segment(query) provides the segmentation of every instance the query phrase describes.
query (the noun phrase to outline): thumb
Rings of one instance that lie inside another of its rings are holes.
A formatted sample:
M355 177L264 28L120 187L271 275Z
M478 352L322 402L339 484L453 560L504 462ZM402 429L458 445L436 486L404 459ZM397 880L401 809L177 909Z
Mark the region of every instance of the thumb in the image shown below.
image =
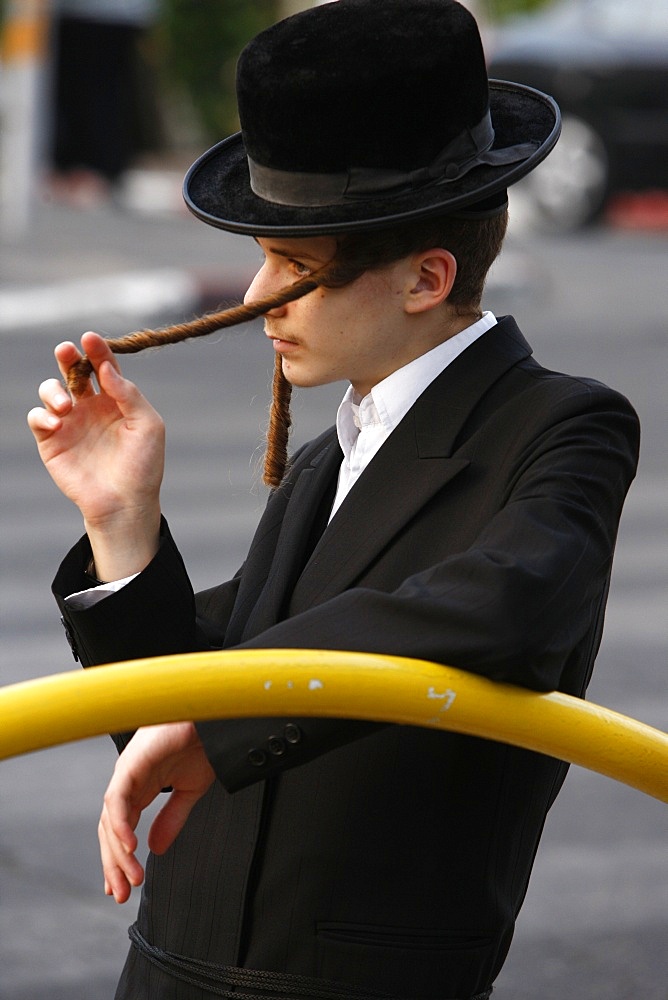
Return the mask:
M98 371L98 381L101 389L116 399L117 394L123 392L123 386L127 381L120 373L113 363L108 360L104 360L101 364Z
M100 389L116 403L124 416L129 417L156 413L134 383L123 376L112 361L106 360L100 364L97 376Z

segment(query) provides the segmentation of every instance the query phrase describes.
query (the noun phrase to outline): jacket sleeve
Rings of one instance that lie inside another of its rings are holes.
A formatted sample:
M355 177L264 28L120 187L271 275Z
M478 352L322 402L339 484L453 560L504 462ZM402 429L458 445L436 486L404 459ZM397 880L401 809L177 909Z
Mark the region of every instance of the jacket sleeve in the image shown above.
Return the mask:
M182 560L176 549L167 525L162 521L160 548L150 565L132 581L113 595L84 610L74 610L67 600L68 596L92 585L85 571L92 555L87 536L83 536L66 556L54 580L52 587L75 658L85 667L135 658L163 655L191 651L196 648L195 600Z
M119 591L84 610L74 610L67 600L68 596L90 587L91 582L85 571L92 554L87 536L83 536L64 558L51 588L61 612L61 620L75 659L85 667L142 658L207 650L218 645L218 635L224 624L219 617L217 624L198 618L195 598L185 567L166 523L163 518L159 550L148 567ZM234 604L238 576L227 585L217 588L217 605L220 617ZM112 736L120 753L131 737L132 733L119 733Z

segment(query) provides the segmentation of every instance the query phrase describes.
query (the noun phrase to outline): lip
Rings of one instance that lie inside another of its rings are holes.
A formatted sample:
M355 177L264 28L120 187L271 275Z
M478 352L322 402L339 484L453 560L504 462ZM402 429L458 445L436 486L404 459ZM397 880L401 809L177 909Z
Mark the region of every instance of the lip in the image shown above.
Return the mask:
M296 342L291 341L275 337L271 337L274 349L276 351L280 353L288 353L299 348L300 345Z

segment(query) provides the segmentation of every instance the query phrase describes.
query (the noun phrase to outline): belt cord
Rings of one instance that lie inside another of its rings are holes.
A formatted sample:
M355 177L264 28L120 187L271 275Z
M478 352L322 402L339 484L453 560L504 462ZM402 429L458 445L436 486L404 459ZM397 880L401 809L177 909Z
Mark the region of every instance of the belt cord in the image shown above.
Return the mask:
M402 1000L402 998L373 990L361 990L350 984L314 979L310 977L219 965L165 951L149 943L134 924L129 929L129 936L133 946L148 960L162 971L179 980L229 1000L295 1000L298 996L310 1000ZM492 992L491 988L468 1000L488 1000ZM239 992L236 987L262 991L250 993Z

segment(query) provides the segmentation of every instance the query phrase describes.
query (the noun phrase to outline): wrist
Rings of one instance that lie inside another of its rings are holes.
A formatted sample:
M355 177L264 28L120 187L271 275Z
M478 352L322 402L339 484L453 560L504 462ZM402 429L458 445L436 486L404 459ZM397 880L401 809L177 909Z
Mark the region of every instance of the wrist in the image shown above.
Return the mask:
M92 558L86 568L86 574L97 584L122 579L143 571L155 557L160 543L160 510L152 516L136 516L128 520L122 519L109 523L92 525L85 522L85 526L92 552Z
M84 572L94 586L99 586L110 581L103 581L98 578L94 560L95 558L91 557Z

